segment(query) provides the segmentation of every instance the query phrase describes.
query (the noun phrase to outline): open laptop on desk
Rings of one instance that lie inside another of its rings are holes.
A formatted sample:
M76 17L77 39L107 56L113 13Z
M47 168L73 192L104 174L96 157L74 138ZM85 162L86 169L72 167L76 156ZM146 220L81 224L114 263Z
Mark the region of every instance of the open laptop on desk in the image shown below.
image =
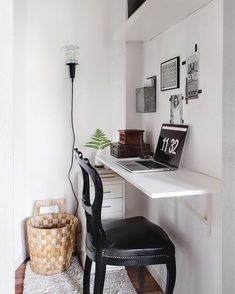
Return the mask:
M163 124L161 130L158 141L155 153L152 159L128 160L122 161L118 161L115 163L133 173L147 172L160 171L168 171L177 170L179 165L187 132L189 127L186 125L181 125Z

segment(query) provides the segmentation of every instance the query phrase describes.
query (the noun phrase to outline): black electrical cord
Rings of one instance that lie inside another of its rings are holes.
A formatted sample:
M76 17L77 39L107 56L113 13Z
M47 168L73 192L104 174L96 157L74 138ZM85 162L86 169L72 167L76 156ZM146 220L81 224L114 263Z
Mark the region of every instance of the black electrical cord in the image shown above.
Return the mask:
M153 153L151 151L150 153L145 155L143 149L143 143L144 145L143 137L140 136L140 144L141 154L140 158L143 159L148 159L152 157L153 157Z
M143 138L144 137L140 136L140 142L141 156L140 157L144 159L145 157L145 155L143 151Z
M68 179L70 183L73 194L76 202L76 206L74 214L76 216L78 208L78 198L75 192L72 181L70 177L71 171L73 166L74 156L73 152L74 152L75 143L75 139L74 122L73 116L74 96L73 98L74 79L75 78L71 77L71 111L71 125L73 137L72 151L71 162L70 167L68 173Z

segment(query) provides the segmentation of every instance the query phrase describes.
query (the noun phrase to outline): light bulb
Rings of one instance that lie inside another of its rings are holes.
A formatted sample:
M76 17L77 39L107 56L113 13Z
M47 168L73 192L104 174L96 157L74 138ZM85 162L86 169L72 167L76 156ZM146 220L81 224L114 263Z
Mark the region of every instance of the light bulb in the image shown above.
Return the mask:
M65 47L66 49L66 64L78 64L78 62L79 46L71 45Z

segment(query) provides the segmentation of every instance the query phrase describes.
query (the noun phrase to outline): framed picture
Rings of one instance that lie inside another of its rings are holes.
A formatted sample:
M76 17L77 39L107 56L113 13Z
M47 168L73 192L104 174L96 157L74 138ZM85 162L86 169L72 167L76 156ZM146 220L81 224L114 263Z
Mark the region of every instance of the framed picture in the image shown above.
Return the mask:
M186 59L187 70L186 87L186 98L189 99L194 99L199 98L198 92L199 90L199 85L198 74L199 76L198 67L198 63L199 61L198 54L195 53L195 54L191 56Z
M180 57L176 57L162 63L161 64L161 91L164 91L179 88L180 86Z
M171 95L170 98L170 123L173 124L180 124L184 123L183 116L183 96L182 94L179 94L175 95Z

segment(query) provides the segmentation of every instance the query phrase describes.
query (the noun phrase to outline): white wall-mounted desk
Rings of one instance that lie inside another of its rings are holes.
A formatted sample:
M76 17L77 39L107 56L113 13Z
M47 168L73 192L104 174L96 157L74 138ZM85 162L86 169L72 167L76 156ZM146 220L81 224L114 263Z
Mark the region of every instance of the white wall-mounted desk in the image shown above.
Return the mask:
M221 189L221 183L218 179L184 168L180 168L176 171L155 172L147 173L132 173L124 169L115 163L119 159L107 154L98 156L98 159L106 166L114 171L127 181L151 198L177 197L184 196L202 195L215 194L220 193Z
M99 155L98 158L105 166L113 170L123 178L152 199L172 197L176 197L182 201L192 212L200 220L208 226L208 235L211 235L211 195L221 193L221 181L217 179L198 172L193 171L185 168L180 168L176 171L153 172L147 173L132 173L126 170L115 163L118 159L110 155L107 154L103 155ZM205 195L207 199L206 215L202 215L186 200L179 197L199 196L200 195Z

